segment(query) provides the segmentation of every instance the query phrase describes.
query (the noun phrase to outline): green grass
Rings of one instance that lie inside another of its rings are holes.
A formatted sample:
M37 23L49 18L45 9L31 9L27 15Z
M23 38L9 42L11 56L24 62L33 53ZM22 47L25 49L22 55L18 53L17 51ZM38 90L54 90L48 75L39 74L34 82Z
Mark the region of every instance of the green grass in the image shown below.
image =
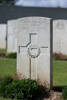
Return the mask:
M0 99L1 100L11 100L13 99L1 98ZM15 99L14 98L14 100L15 100Z
M4 58L0 58L0 77L3 77L7 75L12 75L16 73L16 59L12 59Z
M56 86L67 86L67 61L55 61L54 59L53 64L53 85Z
M56 86L67 86L67 61L59 61L53 60L53 85ZM7 75L12 75L16 74L16 59L0 58L0 77L5 77Z
M0 53L6 53L6 49L0 49Z

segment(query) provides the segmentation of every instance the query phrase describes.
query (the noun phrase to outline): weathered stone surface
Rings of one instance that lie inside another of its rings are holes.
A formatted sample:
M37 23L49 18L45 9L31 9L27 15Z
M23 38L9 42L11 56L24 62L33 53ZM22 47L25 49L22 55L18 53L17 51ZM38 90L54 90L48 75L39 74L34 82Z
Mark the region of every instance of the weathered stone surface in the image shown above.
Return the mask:
M6 24L0 24L0 49L6 49L6 28L7 30Z
M23 78L28 78L35 79L39 82L44 85L46 84L49 88L50 86L50 79L51 79L50 75L51 77L50 73L51 75L50 68L50 19L42 17L25 17L27 18L22 18L17 21L18 26L17 37L18 46L17 61L17 73Z
M53 23L53 52L65 54L67 55L67 45L66 47L67 43L67 21L65 20L54 20Z
M7 42L7 52L17 52L17 44L16 31L17 30L16 25L16 21L18 20L9 20L7 26L8 24L8 29Z

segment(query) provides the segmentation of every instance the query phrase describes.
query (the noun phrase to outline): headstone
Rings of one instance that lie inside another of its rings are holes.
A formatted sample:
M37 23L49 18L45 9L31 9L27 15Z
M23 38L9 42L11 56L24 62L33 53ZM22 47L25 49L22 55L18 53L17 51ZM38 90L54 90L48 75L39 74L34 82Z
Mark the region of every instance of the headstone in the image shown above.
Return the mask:
M65 20L54 20L53 23L53 52L55 53L59 53L66 54L67 56L67 45L66 47L67 43L67 21Z
M50 41L50 29L51 31L50 25L51 19L46 18L42 17L25 17L27 18L22 18L18 20L17 25L18 23L18 27L17 36L18 46L17 61L17 72L20 77L25 78L30 78L36 80L43 85L47 85L45 86L50 87L51 81L51 68L50 64L51 66L50 58L51 60L50 49L51 51L50 46L51 48Z
M17 44L16 31L17 30L16 25L16 20L9 20L7 26L8 24L8 30L7 43L7 52L17 52Z
M0 24L0 49L6 49L6 34L7 30L6 32L7 27L6 24Z

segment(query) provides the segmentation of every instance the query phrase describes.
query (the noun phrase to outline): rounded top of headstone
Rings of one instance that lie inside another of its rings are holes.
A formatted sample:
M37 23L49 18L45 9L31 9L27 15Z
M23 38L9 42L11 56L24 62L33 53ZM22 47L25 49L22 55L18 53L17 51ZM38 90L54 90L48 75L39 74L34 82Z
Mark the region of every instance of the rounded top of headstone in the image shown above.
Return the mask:
M49 33L50 32L50 21L51 19L50 18L42 17L26 17L18 19L17 24L17 33L18 41L18 45L25 46L28 44L29 44L30 40L29 42L30 39L30 35L28 34L32 34L30 33L34 34L33 33L41 34L39 33L44 34L44 32ZM49 32L47 32L48 30ZM27 37L28 37L28 38L27 39Z
M19 18L18 21L27 20L25 21L30 20L43 20L41 19L46 20L50 20L51 18L44 17L38 16L40 17L36 16L32 17L34 16L29 16L31 17L27 17Z

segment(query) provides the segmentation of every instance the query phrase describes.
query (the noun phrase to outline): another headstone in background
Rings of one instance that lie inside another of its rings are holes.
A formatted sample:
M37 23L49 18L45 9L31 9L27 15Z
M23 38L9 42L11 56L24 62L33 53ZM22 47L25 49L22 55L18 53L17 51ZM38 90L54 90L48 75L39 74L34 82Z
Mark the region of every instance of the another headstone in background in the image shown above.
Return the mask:
M67 21L65 20L54 20L53 23L53 52L55 53L59 53L66 54L67 56Z
M6 32L7 27L6 24L0 24L0 49L6 49L6 38L7 38L6 34L7 30Z
M7 52L17 52L17 44L16 31L17 30L16 25L16 20L9 20L7 24L8 25L8 29L7 42Z
M25 17L27 18L22 18L17 21L18 26L17 29L18 27L17 36L18 49L17 58L17 71L18 75L22 78L29 78L34 79L41 83L43 85L47 84L45 85L48 87L50 87L51 83L51 78L52 80L51 73L52 75L51 66L51 53L50 55L51 51L51 40L49 39L53 39L49 37L53 35L49 34L53 31L51 31L51 27L50 25L51 19L42 17Z

